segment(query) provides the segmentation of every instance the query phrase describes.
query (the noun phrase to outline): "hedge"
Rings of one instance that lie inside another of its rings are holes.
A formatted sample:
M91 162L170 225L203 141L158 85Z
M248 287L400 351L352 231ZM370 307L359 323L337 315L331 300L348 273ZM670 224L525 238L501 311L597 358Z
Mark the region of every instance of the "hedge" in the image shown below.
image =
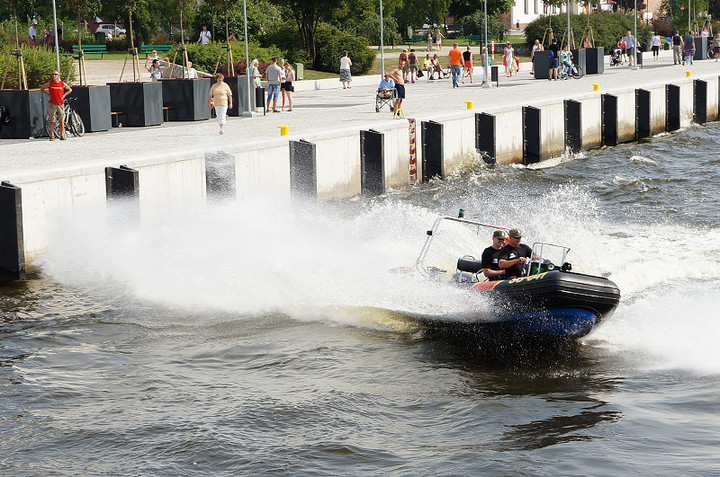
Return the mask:
M604 47L606 52L610 51L615 48L619 39L625 36L628 30L632 32L634 27L634 18L632 14L609 12L601 12L588 15L570 15L570 25L573 32L576 47L582 47L582 41L585 36L585 29L589 19L592 29L595 47ZM525 30L526 42L531 46L536 39L542 40L552 18L553 33L560 43L567 30L567 14L560 14L552 16L542 16L529 24ZM642 49L646 46L652 35L652 26L638 22L638 31L637 38ZM546 35L545 45L547 48L548 40Z
M27 81L29 88L39 88L50 80L51 72L56 68L56 57L53 50L42 47L35 47L23 46L22 50ZM71 84L76 80L75 70L71 58L60 56L61 74L61 79ZM19 89L17 69L18 63L13 56L10 60L5 85L5 89ZM2 51L0 54L0 78L4 72L8 61L9 51ZM71 72L68 79L68 70Z
M375 51L370 49L368 40L361 36L355 36L341 31L334 27L324 26L318 29L316 37L316 69L328 72L338 72L340 67L340 59L343 55L346 49L352 62L351 70L352 74L359 75L367 73L372 67L376 55Z

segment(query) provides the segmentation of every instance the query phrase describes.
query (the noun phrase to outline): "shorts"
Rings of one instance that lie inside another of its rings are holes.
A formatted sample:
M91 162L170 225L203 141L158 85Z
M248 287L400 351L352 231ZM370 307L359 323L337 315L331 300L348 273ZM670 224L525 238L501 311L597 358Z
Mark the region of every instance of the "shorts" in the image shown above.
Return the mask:
M417 63L411 63L409 66L411 72L414 72L418 70L418 66Z
M472 68L472 64L471 61L464 61L464 66L469 69L470 68Z
M404 85L400 84L396 84L395 86L396 94L396 98L399 99L404 99L405 97L405 89Z
M275 102L278 100L281 86L280 84L268 84L268 91L267 102L271 102L271 101Z
M288 92L292 92L294 91L294 87L292 85L292 81L287 81L281 84L281 90L284 90Z
M49 103L49 121L55 123L54 119L60 122L64 122L65 116L64 109L64 105Z
M559 58L555 57L553 57L550 61L550 68L557 68L559 65Z
M634 47L629 47L631 48L627 48L627 55L629 56L633 56L634 52Z
M685 56L690 56L694 57L695 51L695 49L689 49L685 50Z

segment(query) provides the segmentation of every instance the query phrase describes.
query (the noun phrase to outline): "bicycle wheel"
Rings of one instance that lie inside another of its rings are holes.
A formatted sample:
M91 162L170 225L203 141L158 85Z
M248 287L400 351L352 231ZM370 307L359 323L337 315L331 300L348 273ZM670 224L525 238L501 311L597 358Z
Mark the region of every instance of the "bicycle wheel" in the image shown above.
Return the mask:
M51 135L50 122L49 117L46 117L45 126L45 131L47 136L49 137L53 137L53 135ZM60 137L60 126L59 122L56 121L54 124L54 137Z
M574 79L580 79L584 74L584 72L582 68L578 66L573 66L573 71L572 69Z
M85 127L83 122L78 113L74 111L72 111L69 116L69 121L68 121L71 132L77 137L83 136L85 132Z

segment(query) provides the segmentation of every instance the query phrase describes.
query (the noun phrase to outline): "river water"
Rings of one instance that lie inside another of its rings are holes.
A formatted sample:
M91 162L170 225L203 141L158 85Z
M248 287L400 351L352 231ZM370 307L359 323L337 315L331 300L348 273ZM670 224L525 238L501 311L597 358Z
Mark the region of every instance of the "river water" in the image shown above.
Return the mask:
M329 475L473 475L498 476L619 475L720 475L720 322L716 307L720 296L720 126L715 123L644 141L552 160L535 167L485 165L470 159L468 169L446 180L392 191L383 197L314 204L256 201L201 206L188 204L143 218L142 226L106 217L106 210L75 209L56 231L56 244L42 260L42 277L0 289L0 475ZM482 222L523 227L525 238L568 245L574 270L609 276L624 294L616 314L579 344L540 354L525 349L501 357L478 353L478 346L430 339L404 315L464 307L464 295L386 273L390 267L412 265L436 216L456 214L459 208Z

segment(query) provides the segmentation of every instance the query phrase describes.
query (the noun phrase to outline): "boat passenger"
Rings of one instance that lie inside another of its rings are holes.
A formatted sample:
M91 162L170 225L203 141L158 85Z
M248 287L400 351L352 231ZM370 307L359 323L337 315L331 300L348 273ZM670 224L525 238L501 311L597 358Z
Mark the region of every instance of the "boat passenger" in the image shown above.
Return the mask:
M520 229L514 228L508 232L507 244L498 253L498 260L499 268L504 270L506 278L523 276L524 265L530 261L529 260L532 255L532 249L528 246L521 243L522 233Z
M501 280L505 278L506 271L500 269L498 261L498 252L503 246L507 237L503 230L494 230L492 237L492 245L488 247L483 251L481 259L481 265L484 276L488 278L491 281Z

